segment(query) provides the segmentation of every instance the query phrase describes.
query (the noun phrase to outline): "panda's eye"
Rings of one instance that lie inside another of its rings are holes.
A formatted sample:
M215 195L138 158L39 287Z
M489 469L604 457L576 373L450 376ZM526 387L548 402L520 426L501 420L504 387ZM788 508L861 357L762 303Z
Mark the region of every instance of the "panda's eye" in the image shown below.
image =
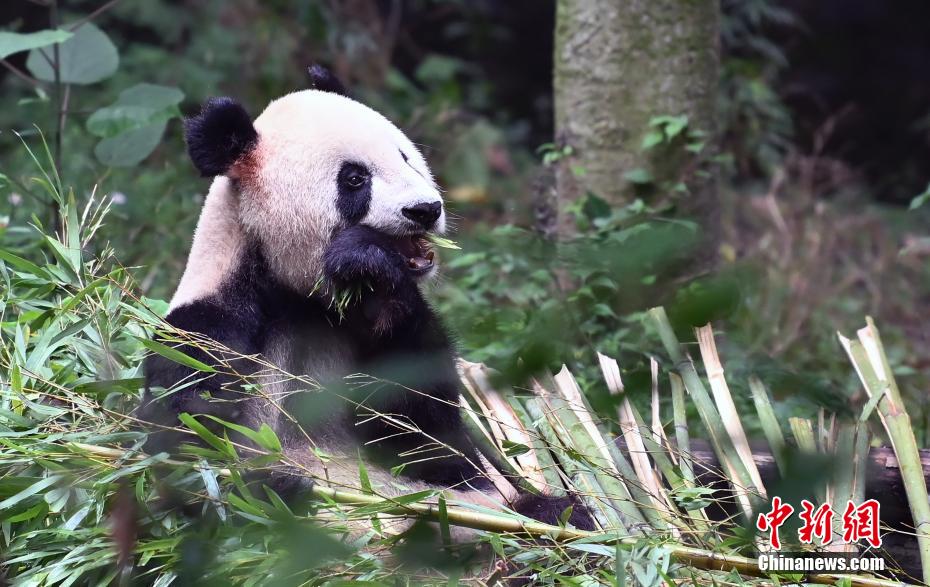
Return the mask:
M370 175L367 169L359 165L350 164L345 166L341 171L339 179L343 185L353 190L358 189L365 185L370 180Z

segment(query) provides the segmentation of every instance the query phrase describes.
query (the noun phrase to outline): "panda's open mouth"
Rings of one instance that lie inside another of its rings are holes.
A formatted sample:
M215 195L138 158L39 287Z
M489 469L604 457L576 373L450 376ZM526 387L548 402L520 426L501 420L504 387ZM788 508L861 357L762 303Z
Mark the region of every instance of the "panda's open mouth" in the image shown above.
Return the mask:
M399 253L405 258L408 269L415 274L426 274L433 268L435 254L431 247L430 243L423 234L400 237L395 240L395 245Z

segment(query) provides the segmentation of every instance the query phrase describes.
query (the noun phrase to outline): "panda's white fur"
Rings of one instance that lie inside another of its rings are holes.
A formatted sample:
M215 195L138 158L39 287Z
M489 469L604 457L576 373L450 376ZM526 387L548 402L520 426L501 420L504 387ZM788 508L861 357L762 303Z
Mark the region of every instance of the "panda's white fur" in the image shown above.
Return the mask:
M227 98L212 102L188 125L188 143L193 161L205 175L216 175L204 203L183 277L170 303L168 321L176 327L213 338L231 350L232 361L263 386L260 396L235 390L246 380L220 373L160 400L148 394L142 417L156 424L174 426L178 413L213 413L255 428L265 422L279 432L289 461L317 482L340 488L359 488L358 452L373 442L334 414L320 414L314 430L293 431L290 419L283 416L286 400L374 365L380 355L436 353L435 371L439 380L401 400L388 395L399 416L435 428L434 434L450 433L464 467L488 473L495 479L476 492L467 477L447 494L453 500L499 508L511 502L517 510L551 523L574 500L519 495L466 441L457 406L458 388L450 342L414 283L435 271L435 264L400 283L369 287L375 308L405 309L405 318L387 322L391 329L369 328L362 301L345 327L318 298L320 280L335 278L326 272L338 240L352 233L364 249L379 252L390 239L423 234L425 230L404 213L404 208L443 201L420 150L394 125L377 112L345 96L317 90L303 90L273 101L253 123L242 108ZM349 219L337 204L340 194L336 178L347 161L362 164L370 174L370 200L361 217ZM167 388L201 375L158 356L150 356L146 363L147 388ZM368 468L375 491L386 496L435 486L415 476L395 479L384 466ZM153 450L167 450L183 439L166 429L149 438ZM226 359L186 345L182 350L207 363ZM444 208L426 231L443 233L446 221ZM366 261L345 251L349 268ZM436 409L436 416L403 412ZM332 458L322 463L316 454L320 449ZM204 387L214 399L220 403L202 399ZM588 523L576 513L571 522Z

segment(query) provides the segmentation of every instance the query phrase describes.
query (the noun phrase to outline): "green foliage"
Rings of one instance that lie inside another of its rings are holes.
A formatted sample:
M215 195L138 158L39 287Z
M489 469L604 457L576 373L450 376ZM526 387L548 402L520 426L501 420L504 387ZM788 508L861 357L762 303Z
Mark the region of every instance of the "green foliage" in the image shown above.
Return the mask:
M639 319L637 313L655 301L670 277L687 257L697 240L697 229L693 224L661 220L640 201L618 210L611 209L603 200L591 195L579 202L573 211L580 229L578 237L557 246L538 234L512 226L499 226L462 242L462 252L449 253L445 271L453 277L453 283L440 291L443 313L453 324L468 358L494 366L512 384L521 385L527 377L543 370L556 370L567 361L586 383L601 379L594 369L596 352L643 351L634 331Z
M916 196L911 200L909 208L911 210L915 210L919 208L928 202L930 202L930 184L928 184L927 189L922 193Z
M178 105L184 98L184 93L175 88L142 83L121 92L116 102L93 113L87 120L87 128L93 134L103 139L96 147L94 152L100 162L114 167L131 166L140 163L159 145L169 121L181 115Z
M0 59L4 59L17 53L50 46L50 45L59 44L71 38L74 34L65 30L57 29L55 30L46 30L29 33L13 33L4 31L0 32Z
M55 62L54 51L46 48L37 48L30 51L26 66L36 79L47 82L83 85L95 84L112 76L117 70L119 63L118 51L109 37L97 26L90 22L79 24L71 36L58 46L59 62Z
M783 160L790 147L794 128L790 112L776 90L779 75L787 65L787 59L782 48L771 40L769 30L773 28L796 29L801 26L793 14L780 3L770 0L727 0L722 4L721 39L725 50L721 65L720 105L721 133L724 151L731 157L740 176L772 172Z

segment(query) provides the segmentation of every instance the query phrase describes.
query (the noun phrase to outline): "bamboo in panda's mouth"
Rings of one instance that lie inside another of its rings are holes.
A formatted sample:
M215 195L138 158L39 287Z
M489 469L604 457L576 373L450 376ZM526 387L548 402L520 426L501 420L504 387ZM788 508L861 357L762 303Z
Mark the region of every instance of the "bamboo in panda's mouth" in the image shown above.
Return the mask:
M425 271L432 267L435 254L431 247L429 242L424 235L414 235L398 239L397 246L399 252L406 260L408 268L417 271Z

